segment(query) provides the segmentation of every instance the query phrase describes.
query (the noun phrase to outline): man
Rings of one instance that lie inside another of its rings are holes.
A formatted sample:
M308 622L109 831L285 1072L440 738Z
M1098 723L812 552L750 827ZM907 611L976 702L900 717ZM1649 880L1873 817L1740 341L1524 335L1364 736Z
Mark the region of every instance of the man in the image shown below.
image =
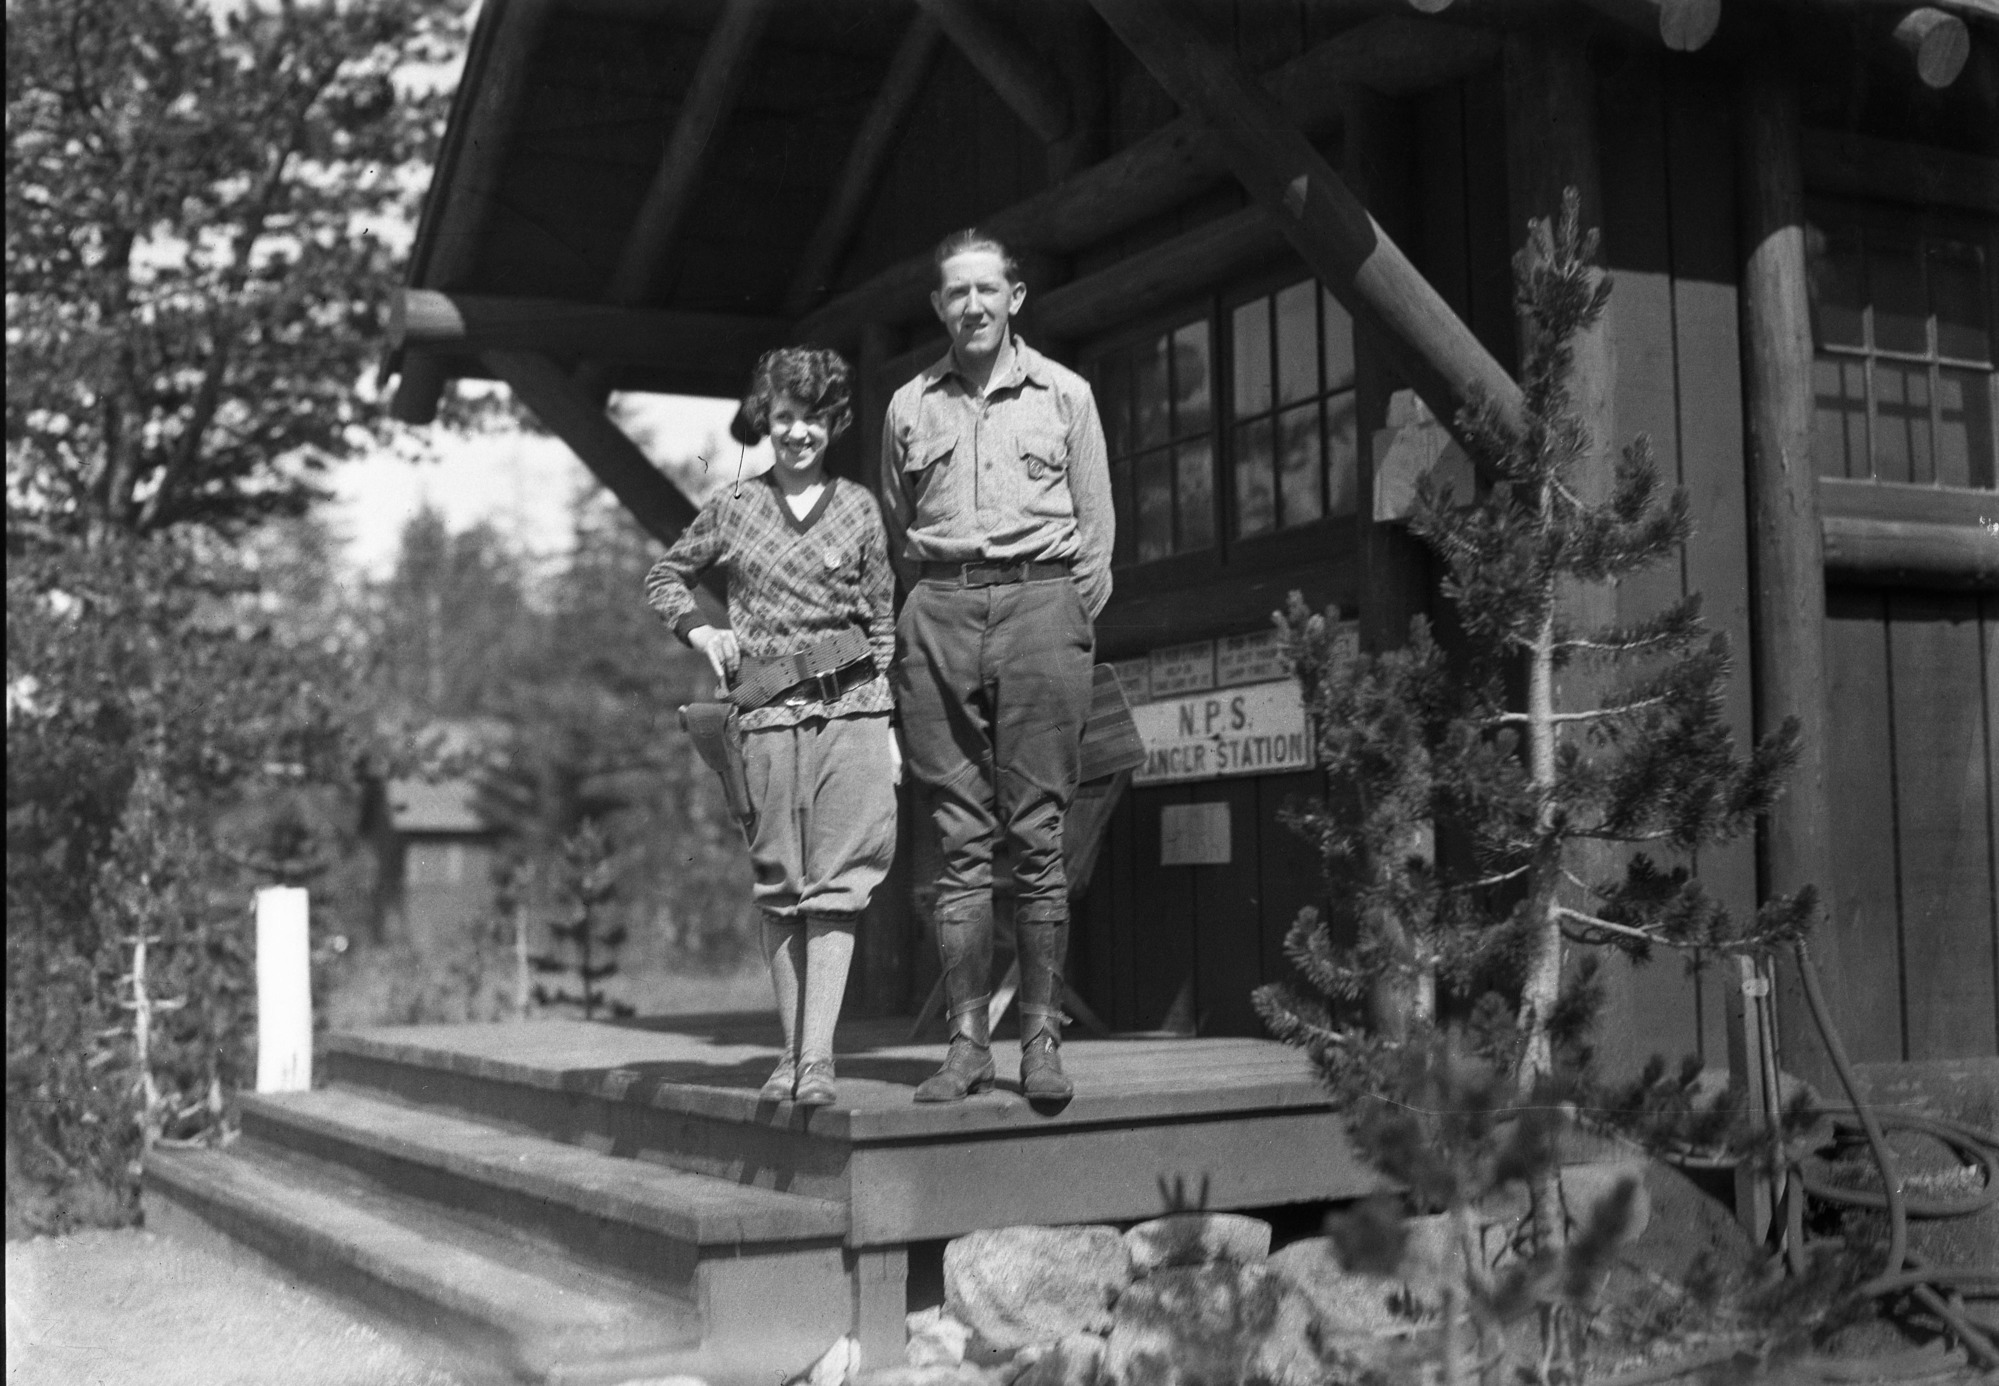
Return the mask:
M1059 1058L1063 966L1068 940L1068 891L1063 862L1063 822L1076 788L1081 736L1090 701L1094 619L1109 599L1114 520L1103 430L1088 383L1020 341L1011 328L1027 292L1013 260L999 241L969 229L947 238L935 252L939 280L930 302L951 339L950 351L894 395L885 422L882 486L891 544L910 590L897 627L901 646L895 680L908 768L925 788L943 852L935 914L952 1034L947 1061L915 1094L918 1101L956 1101L994 1082L987 1014L993 944L992 868L996 843L1004 836L1013 863L1019 945L1023 1091L1033 1100L1065 1100L1073 1091Z

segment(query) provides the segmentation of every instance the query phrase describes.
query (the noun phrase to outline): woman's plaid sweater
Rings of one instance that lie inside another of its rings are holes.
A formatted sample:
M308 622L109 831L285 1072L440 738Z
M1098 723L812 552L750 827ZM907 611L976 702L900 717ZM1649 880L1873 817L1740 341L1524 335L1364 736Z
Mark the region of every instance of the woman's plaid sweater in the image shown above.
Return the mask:
M791 725L812 718L884 714L894 709L886 675L895 651L893 599L894 576L887 557L885 532L875 498L857 483L830 477L818 503L802 521L793 515L774 479L767 475L717 493L645 578L646 602L681 639L703 623L690 591L710 569L720 566L727 583L729 620L743 654L765 658L789 655L849 626L861 629L868 638L878 674L828 703L815 698L773 704L742 714L744 729Z

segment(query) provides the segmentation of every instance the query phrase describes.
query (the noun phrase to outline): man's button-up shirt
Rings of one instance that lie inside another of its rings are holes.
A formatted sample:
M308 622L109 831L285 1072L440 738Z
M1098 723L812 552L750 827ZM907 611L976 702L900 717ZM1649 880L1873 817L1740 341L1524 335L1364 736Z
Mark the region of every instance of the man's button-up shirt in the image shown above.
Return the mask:
M1070 561L1088 611L1094 618L1109 599L1115 523L1105 441L1092 390L1084 379L1015 338L982 397L961 375L950 352L897 391L889 404L883 437L882 487L892 552L908 566L928 561Z

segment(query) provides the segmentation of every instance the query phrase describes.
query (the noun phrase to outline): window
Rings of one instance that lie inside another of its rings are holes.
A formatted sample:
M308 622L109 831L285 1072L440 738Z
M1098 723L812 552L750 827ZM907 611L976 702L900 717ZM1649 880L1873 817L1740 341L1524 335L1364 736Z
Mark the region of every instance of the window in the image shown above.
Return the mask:
M1118 522L1116 565L1143 562L1213 547L1216 532L1210 334L1204 318L1099 357L1095 371L1095 388L1105 427Z
M1116 567L1204 551L1219 558L1232 543L1354 511L1356 479L1352 323L1340 305L1309 279L1095 353L1088 367L1104 422L1118 521ZM1226 362L1217 361L1215 321L1226 323Z
M1956 487L1993 489L1999 430L1995 430L1995 376L1992 346L1992 233L1966 224L1953 226L1877 209L1815 204L1810 229L1815 411L1814 453L1821 476Z
M1353 341L1351 323L1343 308L1311 279L1235 306L1231 312L1232 380L1233 536L1244 537L1295 527L1327 516L1352 513L1356 486Z

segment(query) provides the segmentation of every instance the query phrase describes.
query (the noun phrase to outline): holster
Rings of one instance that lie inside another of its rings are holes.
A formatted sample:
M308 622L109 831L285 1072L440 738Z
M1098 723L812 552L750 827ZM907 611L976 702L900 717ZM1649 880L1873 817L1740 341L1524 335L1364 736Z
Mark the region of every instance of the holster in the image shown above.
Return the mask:
M700 758L720 777L729 811L738 819L747 835L755 833L756 811L750 795L743 752L743 738L737 709L729 703L702 702L682 706L679 711L682 728L688 733Z

